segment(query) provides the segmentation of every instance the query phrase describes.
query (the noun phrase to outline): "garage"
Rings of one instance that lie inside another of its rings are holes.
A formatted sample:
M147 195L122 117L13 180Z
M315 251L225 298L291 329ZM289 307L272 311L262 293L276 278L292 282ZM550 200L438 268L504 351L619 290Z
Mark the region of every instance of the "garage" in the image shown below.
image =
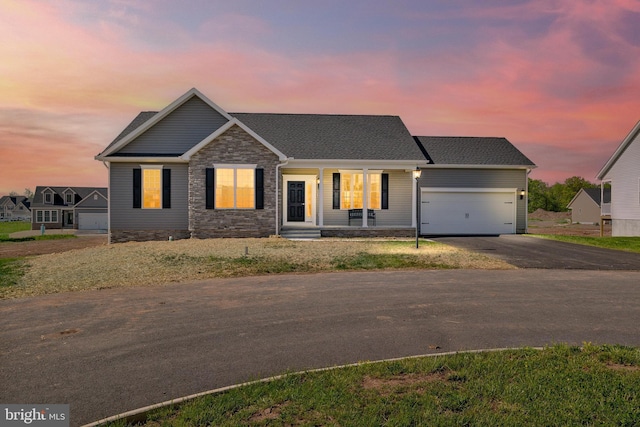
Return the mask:
M421 235L485 235L514 234L516 230L516 189L462 189L440 188L421 188Z
M83 230L107 230L108 226L108 218L107 213L83 213L81 211L78 215L78 229Z

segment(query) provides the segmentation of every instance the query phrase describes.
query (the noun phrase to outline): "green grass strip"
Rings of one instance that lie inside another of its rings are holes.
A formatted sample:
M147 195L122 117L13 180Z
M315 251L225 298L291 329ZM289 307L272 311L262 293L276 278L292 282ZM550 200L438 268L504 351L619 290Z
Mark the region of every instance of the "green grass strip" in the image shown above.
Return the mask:
M601 237L577 236L540 234L535 236L560 241L604 248L640 253L640 237L613 237L609 236Z
M0 288L5 288L15 286L24 274L27 266L22 258L0 258Z
M582 347L558 345L541 350L525 349L478 353L462 353L368 364L325 371L288 375L270 382L260 382L195 399L178 406L168 406L149 413L143 426L183 426L206 425L224 426L303 425L352 426L509 425L560 425L564 426L607 425L634 426L640 419L640 350L628 347L586 344ZM118 421L107 425L124 426L126 421Z

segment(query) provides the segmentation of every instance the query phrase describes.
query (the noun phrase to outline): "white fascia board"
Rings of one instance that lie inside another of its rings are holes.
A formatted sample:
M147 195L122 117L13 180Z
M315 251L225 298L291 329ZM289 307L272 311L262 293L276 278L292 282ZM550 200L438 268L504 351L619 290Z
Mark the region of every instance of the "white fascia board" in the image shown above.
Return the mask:
M625 138L618 147L614 153L605 164L596 176L597 180L605 181L606 175L622 154L635 138L640 131L640 121L638 121L634 127Z
M129 157L123 156L121 157L114 156L106 158L96 158L96 160L100 160L109 163L188 163L188 161L183 159L180 157Z
M198 90L193 88L188 91L152 117L113 146L96 156L96 160L102 160L110 154L119 150L163 119L194 96L196 96L227 119L232 121L232 117L220 107L214 103Z
M514 169L531 170L538 167L535 165L479 165L471 164L467 165L457 164L431 164L427 167L430 169L434 168L439 169Z
M235 125L239 126L243 130L279 157L279 160L283 161L287 159L286 156L263 138L241 122L236 118L232 118L231 120L208 136L185 153L181 157L184 161L189 161L193 155L209 144L215 139L223 134L228 130Z
M413 170L417 167L426 167L428 163L426 159L414 160L371 160L349 159L291 159L287 165L290 168L321 168L344 169L362 168L365 167L371 169L409 169Z
M421 191L429 192L434 193L517 193L518 188L494 188L488 187L484 188L468 187L420 187Z

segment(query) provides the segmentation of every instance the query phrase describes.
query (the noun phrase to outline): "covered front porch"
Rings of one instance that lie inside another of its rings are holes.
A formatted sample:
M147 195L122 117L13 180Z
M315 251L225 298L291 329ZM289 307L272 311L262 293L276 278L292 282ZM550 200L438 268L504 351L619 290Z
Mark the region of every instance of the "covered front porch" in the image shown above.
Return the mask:
M282 190L280 203L279 230L283 235L304 234L304 229L314 229L306 232L307 236L314 233L323 237L408 237L415 235L417 202L416 181L412 176L417 164L377 164L373 163L365 165L339 164L329 166L295 167L291 165L282 168L281 179Z

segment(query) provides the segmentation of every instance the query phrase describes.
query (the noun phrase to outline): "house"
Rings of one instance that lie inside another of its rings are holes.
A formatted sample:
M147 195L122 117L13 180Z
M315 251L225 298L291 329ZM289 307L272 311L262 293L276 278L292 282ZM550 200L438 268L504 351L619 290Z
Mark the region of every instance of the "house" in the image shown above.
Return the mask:
M490 187L510 194L510 233L526 231L526 215L516 211L521 208L526 212L526 199L518 194L526 188L526 172L535 165L520 158L513 173L507 172L512 166L486 158L480 165L467 165L464 159L445 158L446 163L435 165L397 116L310 114L228 113L195 89L191 89L160 112L141 112L96 158L109 167L109 242L136 240L166 240L170 238L262 237L306 229L317 236L413 236L418 225L420 187L432 190L431 177L440 179L437 189L448 188L452 192L472 188L467 193L491 194ZM502 145L485 144L483 149L507 148L517 151L507 140L501 141ZM418 167L424 171L419 181L412 177ZM457 176L462 188L446 179ZM493 230L476 228L478 234ZM465 150L472 150L470 141Z
M39 230L43 224L46 229L65 229L63 228L86 230L106 230L108 226L108 211L107 188L85 187L71 187L37 186L34 194L31 219L33 230Z
M599 224L602 219L602 199L606 205L611 203L611 188L581 188L567 206L571 211L572 223L587 224Z
M640 120L624 139L596 176L603 184L607 183L611 184L611 205L603 204L603 216L609 213L612 221L612 236L640 236L640 125Z
M28 198L24 196L2 196L0 199L0 221L29 221L31 216L30 203Z

